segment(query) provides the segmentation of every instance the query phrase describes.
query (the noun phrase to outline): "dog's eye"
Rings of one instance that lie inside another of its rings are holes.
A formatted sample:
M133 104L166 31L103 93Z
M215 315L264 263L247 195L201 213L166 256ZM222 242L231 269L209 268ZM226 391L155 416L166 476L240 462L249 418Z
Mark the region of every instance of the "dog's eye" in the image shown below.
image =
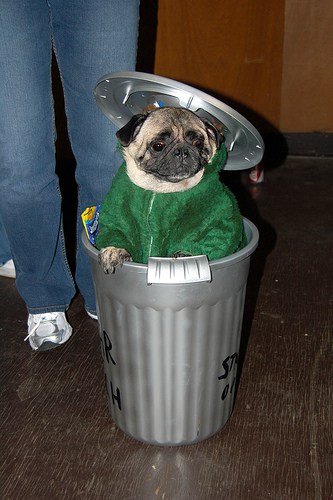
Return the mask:
M154 151L159 152L160 152L165 148L166 144L160 141L153 143L151 146Z
M193 146L194 146L198 149L202 149L204 145L204 142L202 138L197 138L192 141Z

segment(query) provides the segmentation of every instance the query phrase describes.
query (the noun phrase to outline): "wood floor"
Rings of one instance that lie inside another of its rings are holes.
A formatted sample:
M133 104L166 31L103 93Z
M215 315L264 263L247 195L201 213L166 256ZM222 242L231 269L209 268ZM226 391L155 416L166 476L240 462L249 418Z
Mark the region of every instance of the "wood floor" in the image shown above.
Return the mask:
M43 353L33 353L24 340L27 316L24 305L16 291L14 279L0 278L1 399L0 404L0 499L98 499L181 500L185 499L260 500L328 500L333 498L333 452L332 297L333 208L332 203L333 159L288 158L283 165L266 173L265 184L251 188L233 181L244 214L259 227L260 244L252 259L242 341L244 360L233 414L222 431L206 441L191 446L163 447L143 444L125 435L113 422L108 413L97 323L86 316L80 296L75 299L68 315L74 330L73 338L62 347Z

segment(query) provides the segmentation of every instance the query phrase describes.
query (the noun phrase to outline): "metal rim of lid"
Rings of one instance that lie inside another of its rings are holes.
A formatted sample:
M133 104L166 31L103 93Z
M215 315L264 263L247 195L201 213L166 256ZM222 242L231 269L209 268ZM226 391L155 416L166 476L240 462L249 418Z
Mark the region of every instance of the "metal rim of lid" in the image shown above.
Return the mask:
M94 90L94 94L97 104L106 117L120 128L128 122L132 116L138 113L146 113L149 106L156 107L169 106L182 107L192 111L202 118L208 119L223 132L228 153L224 170L242 170L254 167L259 164L263 156L264 146L262 137L253 125L244 117L231 107L208 94L180 82L168 78L146 73L136 72L118 72L105 75L99 79Z

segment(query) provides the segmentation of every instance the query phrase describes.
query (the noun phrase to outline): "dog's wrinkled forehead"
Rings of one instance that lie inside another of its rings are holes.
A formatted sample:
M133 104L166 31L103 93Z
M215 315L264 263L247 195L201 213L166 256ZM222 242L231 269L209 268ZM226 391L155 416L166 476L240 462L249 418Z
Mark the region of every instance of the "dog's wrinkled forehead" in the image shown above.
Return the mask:
M174 138L183 137L184 132L190 128L199 130L203 132L205 131L205 126L198 116L188 110L180 108L174 108L171 114L169 108L160 108L150 113L139 131L147 137L154 137L155 134L160 134L164 132L168 132L172 134Z
M121 145L127 147L132 143L136 143L137 147L141 140L146 142L152 139L163 131L174 138L183 139L185 133L189 130L194 130L200 132L205 136L206 132L206 125L196 114L189 110L182 108L165 107L154 110L146 114L142 114L134 115L129 122L118 131L116 135Z

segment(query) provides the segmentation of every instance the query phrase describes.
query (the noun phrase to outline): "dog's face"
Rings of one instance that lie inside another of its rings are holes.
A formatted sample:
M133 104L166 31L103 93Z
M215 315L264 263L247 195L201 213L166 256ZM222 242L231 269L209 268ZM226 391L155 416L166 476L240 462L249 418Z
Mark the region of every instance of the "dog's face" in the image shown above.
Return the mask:
M166 108L157 109L145 115L136 115L121 129L117 133L117 137L123 148L128 174L133 182L143 188L158 192L169 192L182 191L194 186L201 180L205 165L211 160L222 141L222 136L211 123L202 120L191 111L181 108Z

